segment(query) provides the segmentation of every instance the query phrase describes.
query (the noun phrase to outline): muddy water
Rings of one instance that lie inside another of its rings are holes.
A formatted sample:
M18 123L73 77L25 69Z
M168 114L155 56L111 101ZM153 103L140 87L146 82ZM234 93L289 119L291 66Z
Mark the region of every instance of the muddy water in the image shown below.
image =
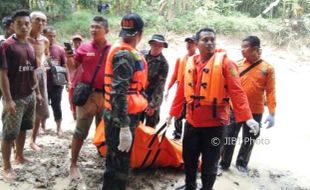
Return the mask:
M309 84L310 78L310 71L309 58L301 58L285 51L263 46L263 57L275 66L277 81L277 93L278 105L276 115L276 126L270 130L262 129L261 136L261 143L255 145L249 166L250 172L246 174L239 173L234 166L217 179L215 189L268 190L289 189L310 189L309 180L309 170L308 163L310 156L307 152L310 141L310 128L307 122L310 104L308 100L310 96ZM0 190L41 189L69 190L74 189L96 190L101 188L105 160L99 156L91 141L94 134L94 124L91 129L90 134L81 151L79 162L80 169L83 175L83 180L80 184L70 180L68 173L70 158L70 143L75 124L69 109L67 94L64 90L62 103L63 111L63 128L65 132L65 137L60 139L55 134L55 124L52 118L48 119L47 126L48 131L44 134L40 132L37 142L43 146L43 151L35 152L29 149L28 143L29 133L25 147L25 154L36 161L21 166L13 165L18 177L17 181L13 183L5 183L0 174ZM167 169L136 170L131 172L128 189L133 190L149 190L174 189L184 184L184 175L181 170ZM167 39L175 42L164 52L170 64L169 78L172 73L176 57L183 55L185 52L183 40L176 40L175 35ZM225 48L232 59L237 60L241 58L239 46L239 42L219 37L218 46ZM168 100L163 103L161 115L162 124L168 113L175 89L173 87ZM173 129L169 127L167 136L171 136ZM2 159L0 159L0 166L2 166Z

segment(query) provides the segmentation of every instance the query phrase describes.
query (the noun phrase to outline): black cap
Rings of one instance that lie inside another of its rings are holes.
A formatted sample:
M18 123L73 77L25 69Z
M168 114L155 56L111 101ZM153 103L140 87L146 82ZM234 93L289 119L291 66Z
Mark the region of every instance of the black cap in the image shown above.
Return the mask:
M185 42L193 41L194 43L196 40L196 36L194 34L193 36L185 38Z
M5 16L2 20L2 28L4 28L4 29L9 27L12 22L12 17L10 16Z
M165 40L164 36L163 35L155 34L154 34L151 39L150 41L149 39L149 44L154 41L158 42L163 43L165 48L169 47L168 46L168 44Z
M144 23L142 19L138 14L134 13L130 13L126 15L122 18L121 24L121 28L122 28L119 34L120 37L131 37L135 36L138 32L143 30Z

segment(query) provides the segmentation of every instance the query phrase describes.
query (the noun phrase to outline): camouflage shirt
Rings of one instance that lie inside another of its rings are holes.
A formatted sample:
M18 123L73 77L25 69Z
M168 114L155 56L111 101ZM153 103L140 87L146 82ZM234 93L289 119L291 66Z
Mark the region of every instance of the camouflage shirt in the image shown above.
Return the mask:
M112 61L113 67L113 78L112 82L111 101L112 109L111 114L111 118L113 121L115 126L120 127L124 127L129 126L130 122L130 118L127 111L128 110L127 99L127 92L130 84L130 80L132 79L135 69L135 61L133 57L129 51L125 50L119 50L114 56Z
M164 89L169 67L166 59L163 55L162 53L159 55L155 57L150 55L148 51L147 53L143 52L146 60L148 64L148 79L149 85L147 86L146 93L148 97L149 105L149 106L153 108L157 108L161 105L163 98Z

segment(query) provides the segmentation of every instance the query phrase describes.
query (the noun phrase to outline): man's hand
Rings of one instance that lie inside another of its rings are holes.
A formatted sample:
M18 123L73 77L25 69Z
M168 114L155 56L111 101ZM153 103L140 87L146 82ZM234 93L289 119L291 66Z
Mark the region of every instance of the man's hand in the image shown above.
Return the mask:
M268 124L266 128L267 129L273 127L275 123L274 115L270 114L270 116L269 114L264 123L266 124L267 122Z
M124 152L129 152L133 140L131 132L129 127L128 126L120 129L119 138L119 142L118 149L123 152L126 151Z
M250 119L246 121L246 125L250 128L250 132L253 133L255 134L253 135L257 135L258 134L260 129L259 130L259 125L254 119Z
M16 112L16 105L14 101L12 100L7 100L9 101L4 101L4 109L13 114L17 113Z
M36 99L38 104L41 105L43 104L43 98L41 94L39 93L37 94L36 95Z
M66 50L65 48L65 54L66 58L73 58L74 56L73 52L71 51L73 50Z
M69 82L64 86L66 86L66 90L68 93L71 87L71 82Z
M155 108L150 108L152 107L148 106L145 111L146 115L149 116L153 116L155 112Z

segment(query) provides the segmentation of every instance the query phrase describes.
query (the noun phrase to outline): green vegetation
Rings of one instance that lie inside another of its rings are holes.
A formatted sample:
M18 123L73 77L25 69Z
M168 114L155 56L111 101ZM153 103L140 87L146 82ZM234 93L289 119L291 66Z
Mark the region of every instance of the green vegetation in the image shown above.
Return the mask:
M167 34L168 33L186 34L193 33L202 27L207 26L214 28L220 34L231 36L252 34L267 37L274 40L275 44L280 46L287 45L291 40L303 42L303 44L309 47L310 43L306 37L310 31L310 0L207 0L209 1L201 0L108 0L103 2L109 3L110 7L109 10L101 14L109 19L110 27L110 34L109 38L113 40L117 38L121 16L127 12L133 11L139 13L145 21L146 34L159 33ZM75 33L80 33L87 38L89 31L89 23L93 16L98 15L97 10L97 4L101 1L97 0L11 0L5 2L0 5L0 16L3 16L18 8L25 7L34 10L41 10L48 15L50 25L54 25L58 31L61 41L68 40L71 35Z

